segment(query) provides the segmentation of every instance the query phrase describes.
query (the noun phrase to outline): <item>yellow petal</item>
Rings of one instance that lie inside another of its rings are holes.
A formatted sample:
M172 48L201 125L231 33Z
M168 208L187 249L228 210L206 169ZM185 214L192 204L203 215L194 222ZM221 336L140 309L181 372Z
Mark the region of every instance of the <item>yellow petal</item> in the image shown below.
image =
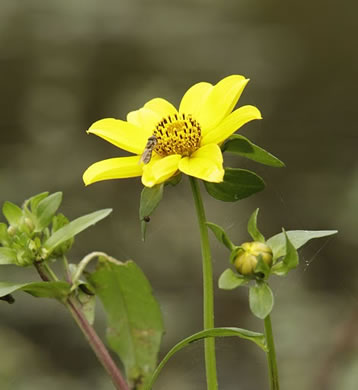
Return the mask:
M156 113L162 118L167 117L167 116L176 114L177 112L176 108L170 103L164 99L160 98L155 98L147 102L144 106L144 108L150 109L152 111Z
M142 153L145 147L149 135L136 126L127 122L118 119L106 118L93 123L87 132L94 134L122 149L137 154Z
M223 162L223 156L220 147L216 144L212 143L201 147L190 156L192 158L202 158L210 160L216 163L218 167L221 167Z
M148 134L147 138L152 135L156 125L165 117L176 114L177 112L176 108L170 103L164 99L160 98L154 98L148 102L141 108L139 110L133 111L127 114L127 121L135 125L144 129Z
M182 157L183 156L175 154L177 155L172 155L162 158L152 159L148 165L144 165L143 169L142 182L146 187L152 187L157 184L161 183L165 181L175 174L178 169L178 164Z
M248 106L243 106L233 112L229 115L216 127L202 136L201 145L204 145L213 143L220 144L237 130L245 124L255 119L262 119L260 111L254 106L246 105Z
M158 122L161 120L161 116L157 113L147 108L141 108L138 110L127 113L127 121L132 124L136 125L138 127L142 128L148 137L153 134L153 131Z
M219 123L232 111L245 87L249 80L239 75L233 75L225 78L215 85L210 92L203 104L195 119L197 119L201 126L202 130L202 134L216 126Z
M127 178L141 176L142 172L142 166L139 162L140 160L140 156L132 156L130 157L125 157L113 158L100 161L93 164L84 172L83 176L83 180L86 185L88 185L98 181L114 179Z
M194 85L190 88L188 90L184 95L181 101L179 109L180 113L190 114L195 116L203 103L212 89L213 88L212 84L205 82L201 82Z
M204 180L210 182L219 182L223 181L224 174L224 170L222 165L223 161L222 153L218 145L214 144L209 144L199 149L189 157L186 157L180 160L179 165L179 170L187 175L196 177Z

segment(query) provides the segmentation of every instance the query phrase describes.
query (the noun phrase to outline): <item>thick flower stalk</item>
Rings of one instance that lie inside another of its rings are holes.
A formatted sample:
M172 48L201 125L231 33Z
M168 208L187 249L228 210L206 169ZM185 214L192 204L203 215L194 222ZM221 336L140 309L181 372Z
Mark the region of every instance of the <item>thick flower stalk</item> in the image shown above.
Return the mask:
M169 102L161 98L154 98L137 111L130 112L127 116L127 121L112 118L102 119L94 123L87 131L100 137L120 148L134 154L134 156L113 158L97 162L92 165L84 172L83 179L86 185L103 180L126 178L141 176L143 185L149 187L164 182L180 172L210 182L222 182L224 174L223 158L220 146L224 141L242 126L253 119L261 119L260 111L256 107L249 105L243 106L233 111L245 87L249 80L239 75L232 75L223 79L215 85L205 82L201 82L191 87L183 96L178 110Z

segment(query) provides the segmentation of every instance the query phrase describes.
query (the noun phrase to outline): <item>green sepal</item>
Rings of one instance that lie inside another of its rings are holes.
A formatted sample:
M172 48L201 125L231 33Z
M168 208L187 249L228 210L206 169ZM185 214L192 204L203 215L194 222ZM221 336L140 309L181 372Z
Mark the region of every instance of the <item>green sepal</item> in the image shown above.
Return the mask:
M235 246L231 252L230 257L229 259L231 264L235 264L234 263L239 251L244 249L240 246Z
M248 227L247 225L248 232L254 241L265 243L265 237L262 235L257 226L257 217L259 210L259 208L257 208L252 214L248 222Z
M158 353L163 331L163 323L159 305L154 297L148 280L138 266L132 261L114 263L107 261L100 261L95 272L86 276L103 305L107 316L107 339L109 346L120 358L124 366L131 388L142 389L156 367Z
M52 282L44 282L22 283L22 284L7 282L0 282L0 296L2 297L10 294L17 291L23 291L32 295L36 297L47 298L52 298L62 300L66 298L70 292L70 284L66 282L62 281L54 281Z
M57 192L45 197L41 200L39 202L36 207L36 213L35 211L36 221L36 231L41 231L48 226L51 222L62 201L62 192Z
M226 269L221 275L219 278L218 285L219 288L225 290L231 290L243 285L247 284L250 280L243 276L236 273L231 269Z
M89 227L94 224L108 216L112 211L112 209L103 209L83 216L76 219L72 221L55 232L48 238L44 244L44 246L50 253L59 245L70 239L81 232Z
M141 193L139 212L139 218L141 222L141 226L142 240L145 241L146 225L149 221L149 217L154 211L160 202L163 196L163 191L164 185L163 183L150 187L144 187Z
M249 305L252 313L257 317L261 319L265 319L271 312L273 308L274 302L274 297L272 291L266 282L259 282L255 284L257 285L250 286L249 291Z
M228 202L234 202L243 199L263 190L265 186L263 179L255 173L248 170L235 168L225 168L225 173L223 182L219 183L204 182L207 192L216 199Z
M16 227L20 225L23 215L22 209L20 207L13 203L9 201L5 201L2 208L2 212L9 224L9 225L14 226Z
M231 251L235 248L235 246L229 238L223 228L216 224L209 222L206 223L206 224L214 234L218 241L222 243L224 245Z
M311 239L319 238L329 236L337 233L337 230L316 231L296 230L291 231L286 232L289 239L293 246L297 249L301 247ZM286 239L284 233L280 233L268 239L266 243L270 246L273 252L273 259L274 263L279 258L285 255L286 251Z
M258 261L254 271L254 274L261 279L267 279L271 272L271 267L263 261L262 257L260 254L258 257Z
M173 355L185 347L192 343L208 337L237 337L248 340L253 342L260 347L263 351L267 352L267 349L265 337L262 333L253 332L245 329L230 327L217 328L207 329L194 334L182 340L173 347L171 349L165 356L155 370L147 385L145 386L145 390L151 390L155 382L161 371L166 364Z
M273 155L262 148L254 144L250 140L243 136L238 134L235 134L229 137L222 147L222 152L228 152L240 155L259 163L270 166L275 167L284 167L285 165L283 162Z
M4 247L0 247L0 265L13 264L17 264L17 255L16 250L10 248Z
M272 268L272 273L273 273L280 276L286 275L290 270L295 268L298 266L299 262L299 257L296 249L288 237L288 236L284 230L283 229L283 233L285 237L286 250L285 251L286 253L282 260L276 263Z

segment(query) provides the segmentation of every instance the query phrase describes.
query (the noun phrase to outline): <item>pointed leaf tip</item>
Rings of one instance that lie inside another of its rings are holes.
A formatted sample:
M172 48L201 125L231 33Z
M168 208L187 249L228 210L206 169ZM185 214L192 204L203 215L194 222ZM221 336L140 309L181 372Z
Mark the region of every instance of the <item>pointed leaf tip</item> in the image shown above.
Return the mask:
M235 247L235 245L233 244L223 228L218 225L213 223L207 222L206 224L214 234L218 241L222 243L224 245L230 250L232 251Z
M262 242L263 243L265 242L265 238L264 237L259 230L257 226L257 218L259 210L259 208L257 208L252 214L248 222L248 227L247 225L248 232L254 241Z

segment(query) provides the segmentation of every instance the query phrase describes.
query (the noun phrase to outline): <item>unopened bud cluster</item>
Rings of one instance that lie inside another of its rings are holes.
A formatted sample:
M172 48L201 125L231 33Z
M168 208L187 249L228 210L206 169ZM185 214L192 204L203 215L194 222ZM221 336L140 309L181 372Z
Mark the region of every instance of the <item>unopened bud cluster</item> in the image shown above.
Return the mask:
M253 242L247 242L242 244L236 254L236 256L234 259L234 265L239 273L246 276L255 274L254 273L260 257L267 266L271 267L272 263L273 257L272 251L270 247L264 243L255 241Z
M39 215L27 206L30 200L21 208L7 201L7 214L3 211L5 216L8 220L8 224L4 223L0 223L0 249L2 260L2 264L12 264L20 266L28 266L34 263L46 260L50 257L53 258L58 257L66 253L71 248L73 241L73 237L54 248L51 253L45 248L44 244L49 237L56 231L65 225L69 223L68 219L61 214L51 215L46 223L39 223Z

